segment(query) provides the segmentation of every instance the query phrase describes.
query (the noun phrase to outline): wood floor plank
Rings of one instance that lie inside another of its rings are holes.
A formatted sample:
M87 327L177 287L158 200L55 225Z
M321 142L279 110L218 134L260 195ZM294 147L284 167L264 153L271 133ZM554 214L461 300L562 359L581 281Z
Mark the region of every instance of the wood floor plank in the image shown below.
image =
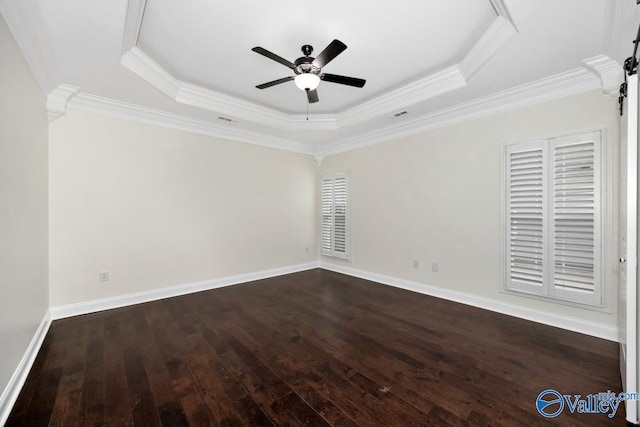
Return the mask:
M579 334L322 270L313 270L53 322L6 425L13 426L83 425L156 426L333 425L337 426L476 425L537 426L625 425L623 405L612 420L603 414L572 414L566 410L552 421L541 416L535 408L535 399L543 389L552 388L562 393L590 394L610 390L619 392L618 344Z
M133 420L130 402L131 401L129 392L123 351L118 339L119 335L116 331L112 330L107 334L108 328L105 329L105 411L106 425L119 425L124 426L133 425Z
M99 426L105 424L105 398L104 345L103 325L102 322L96 321L89 325L88 332L90 337L85 354L86 359L81 394L81 400L80 417L82 425L94 425Z
M187 427L189 424L183 408L179 401L175 399L173 399L162 404L157 408L162 426L167 427Z
M42 372L38 379L35 387L35 391L27 410L25 413L25 418L16 423L16 425L49 425L54 406L55 406L57 392L60 385L62 372L62 368L57 368ZM13 425L13 421L9 419L8 425Z
M367 351L358 351L367 345L350 339L351 345L346 341L337 339L335 334L322 334L322 330L304 334L306 339L314 341L319 347L330 350L333 355L337 351L348 360L348 364L358 369L373 373L373 377L382 383L392 385L395 392L401 394L402 398L417 405L427 402L435 402L461 417L465 417L470 412L473 399L467 394L460 390L451 387L447 384L438 381L438 370L434 369L427 370L427 366L409 371L402 361L394 358L381 358L379 353ZM407 379L405 375L399 375L404 372L412 374L426 385L425 379L434 379L428 386L419 388L418 394L397 380ZM383 376L378 373L390 371L394 373L393 378ZM347 351L348 346L358 350L354 352ZM304 314L299 317L304 321ZM320 341L315 339L320 337Z
M65 426L74 424L79 418L81 409L81 395L83 380L83 373L76 373L74 374L65 376L61 379L51 416L50 423L51 426Z
M129 400L132 413L132 417L135 425L157 426L161 425L151 391L149 384L142 357L139 353L139 349L134 347L128 347L124 351L125 368L129 393Z
M247 395L246 391L235 379L215 353L211 351L202 337L194 336L189 337L190 349L187 361L197 385L198 390L209 407L213 416L220 425L248 425L252 416L238 411L234 403Z

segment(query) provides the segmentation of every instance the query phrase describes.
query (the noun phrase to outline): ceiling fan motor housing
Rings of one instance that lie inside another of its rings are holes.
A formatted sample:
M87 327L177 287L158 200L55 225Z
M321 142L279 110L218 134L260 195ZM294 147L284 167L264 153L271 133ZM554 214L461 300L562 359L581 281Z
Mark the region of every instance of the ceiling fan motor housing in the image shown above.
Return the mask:
M315 58L307 56L296 59L294 63L296 67L295 66L294 72L297 74L309 73L314 74L320 74L321 69L312 64Z

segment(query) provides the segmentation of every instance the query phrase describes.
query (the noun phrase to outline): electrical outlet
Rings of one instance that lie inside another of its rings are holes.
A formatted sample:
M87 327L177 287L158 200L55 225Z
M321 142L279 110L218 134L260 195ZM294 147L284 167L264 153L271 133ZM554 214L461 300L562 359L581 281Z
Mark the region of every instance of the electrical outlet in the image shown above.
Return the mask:
M418 260L414 260L413 263L413 267L414 269L418 269L419 267L419 262Z
M437 272L439 271L439 267L438 263L432 263L432 270L433 272Z
M99 274L100 283L101 282L105 282L109 281L109 272L107 271L101 271Z
M308 247L306 248L305 249L306 254L309 254L309 248Z

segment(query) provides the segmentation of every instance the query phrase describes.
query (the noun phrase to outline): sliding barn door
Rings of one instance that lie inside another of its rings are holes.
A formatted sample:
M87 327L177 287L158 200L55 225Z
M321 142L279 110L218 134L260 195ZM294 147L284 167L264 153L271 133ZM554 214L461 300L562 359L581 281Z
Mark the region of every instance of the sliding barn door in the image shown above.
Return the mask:
M638 334L637 251L637 201L638 179L637 167L638 163L638 74L629 77L628 84L628 97L625 103L621 126L620 167L620 295L620 366L624 392L638 392L638 343L637 338ZM625 402L627 422L638 424L638 401L630 400Z

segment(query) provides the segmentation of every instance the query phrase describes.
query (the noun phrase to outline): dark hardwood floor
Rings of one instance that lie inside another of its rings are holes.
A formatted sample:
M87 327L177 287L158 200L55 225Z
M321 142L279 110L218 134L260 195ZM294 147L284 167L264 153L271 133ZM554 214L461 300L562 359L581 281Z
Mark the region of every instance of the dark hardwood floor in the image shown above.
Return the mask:
M613 420L602 414L571 414L567 408L557 418L546 419L537 412L534 401L545 388L582 396L611 390L619 393L618 344L322 270L300 273L53 322L44 343L8 421L9 426L139 425L144 426L325 425L398 426L421 425L525 425L625 425L623 403Z

